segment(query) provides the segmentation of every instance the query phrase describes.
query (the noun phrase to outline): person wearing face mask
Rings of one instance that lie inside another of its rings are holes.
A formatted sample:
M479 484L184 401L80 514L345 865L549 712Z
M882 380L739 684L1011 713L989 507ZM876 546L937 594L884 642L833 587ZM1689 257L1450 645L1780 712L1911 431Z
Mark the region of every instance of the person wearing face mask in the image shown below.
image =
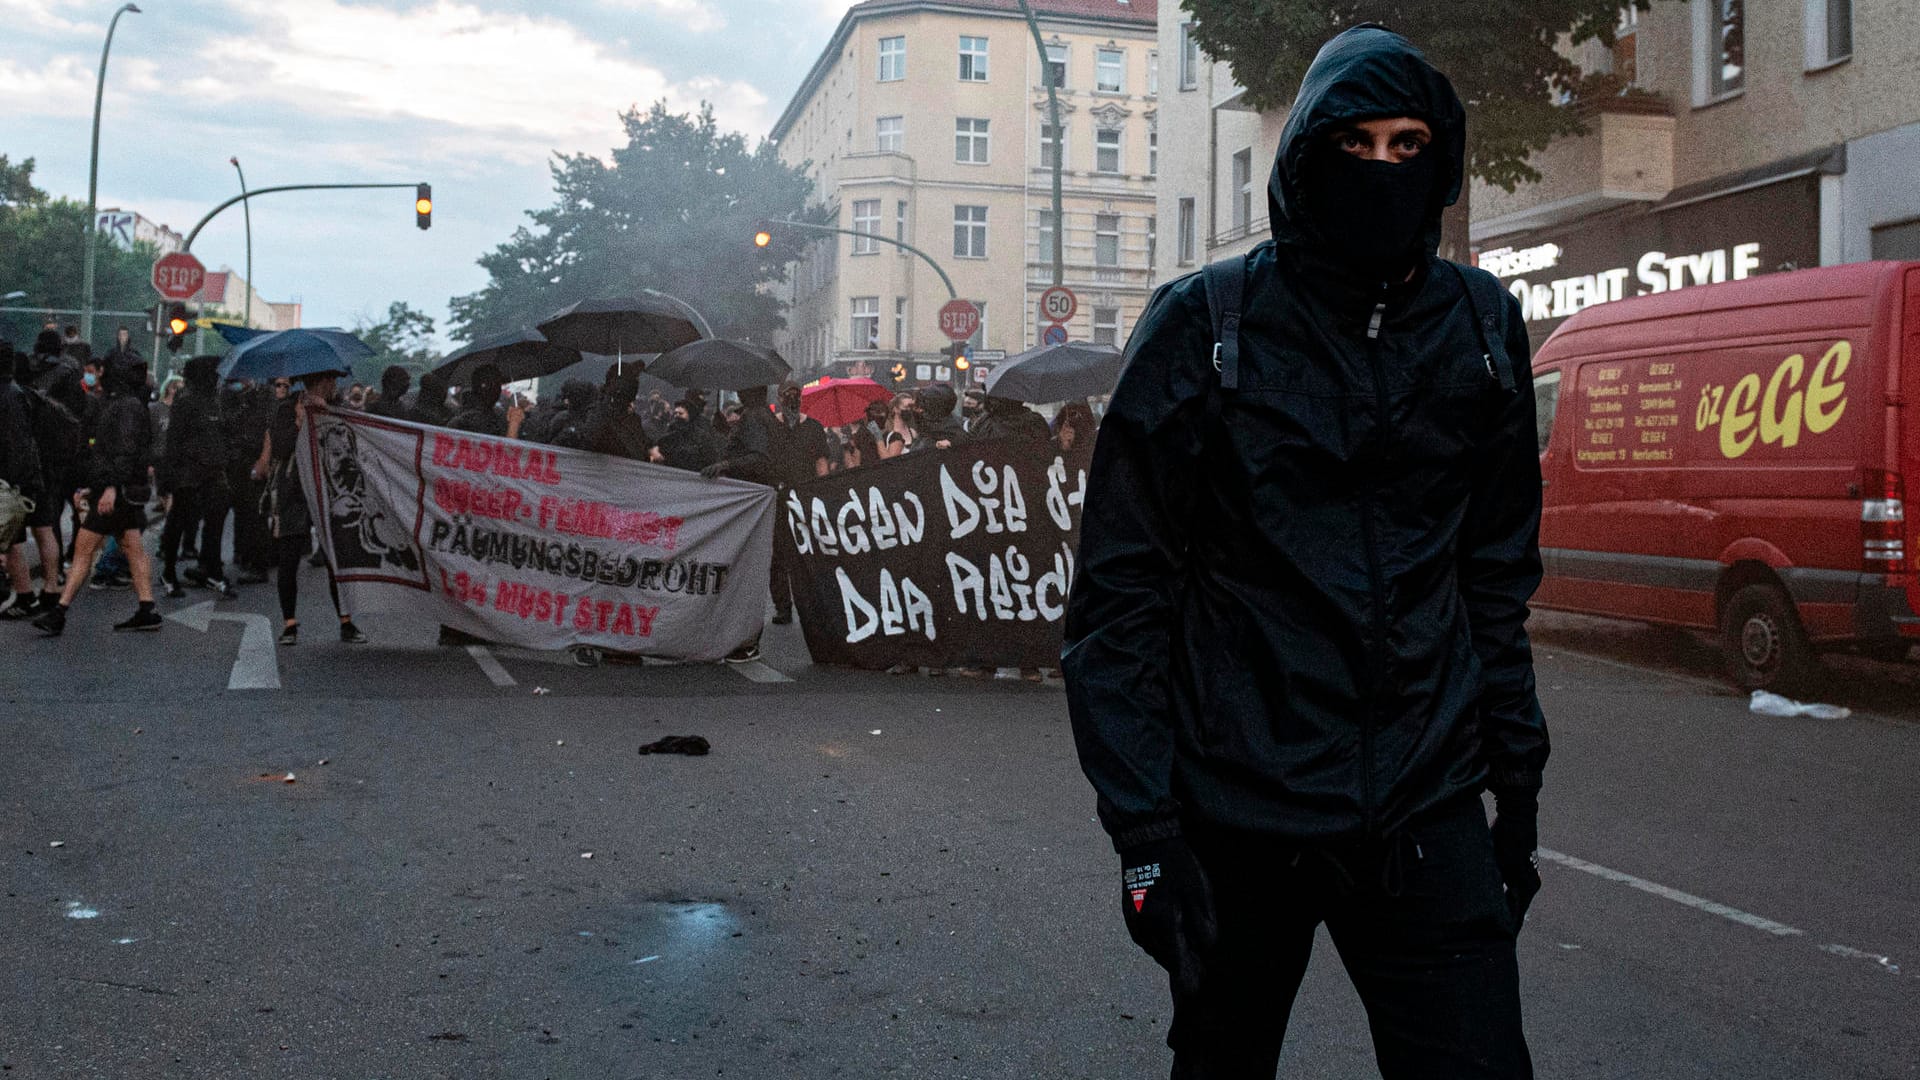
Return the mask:
M779 486L776 506L784 506L788 495L794 486L828 474L829 468L829 450L826 430L819 421L802 413L802 388L791 382L780 387L775 416L777 422L769 428L772 435L770 454ZM776 535L774 539L769 589L776 609L771 622L779 626L793 622L793 581L798 557L784 514L776 514Z
M1062 658L1077 749L1120 861L1119 903L1131 937L1168 971L1175 1006L1168 1036L1176 1078L1271 1078L1317 928L1324 922L1366 1010L1384 1077L1530 1078L1514 942L1540 881L1533 864L1537 797L1549 749L1524 622L1541 570L1537 539L1541 500L1528 339L1518 306L1491 275L1436 258L1442 210L1459 196L1466 161L1464 111L1450 84L1408 40L1370 23L1335 36L1315 58L1289 113L1269 188L1273 238L1248 254L1163 286L1139 321L1095 448ZM1498 814L1490 829L1481 795L1490 790Z

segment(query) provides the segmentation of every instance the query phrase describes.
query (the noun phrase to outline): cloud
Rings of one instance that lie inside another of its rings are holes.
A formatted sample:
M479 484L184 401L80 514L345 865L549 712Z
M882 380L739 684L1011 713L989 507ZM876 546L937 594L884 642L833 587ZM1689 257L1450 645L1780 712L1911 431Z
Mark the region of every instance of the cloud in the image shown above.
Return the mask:
M726 19L708 4L697 0L604 0L610 8L653 12L675 21L680 27L692 32L703 33L717 31L726 27Z
M56 13L55 8L63 6L58 0L0 0L0 24L16 31L29 29L62 33L77 33L90 28L84 24L74 22ZM99 28L103 31L106 24L102 23Z

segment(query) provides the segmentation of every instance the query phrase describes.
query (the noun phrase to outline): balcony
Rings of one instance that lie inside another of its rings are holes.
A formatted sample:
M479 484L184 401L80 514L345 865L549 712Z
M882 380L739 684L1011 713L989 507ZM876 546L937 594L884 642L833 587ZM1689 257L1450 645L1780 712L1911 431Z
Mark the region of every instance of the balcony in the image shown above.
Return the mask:
M917 178L917 167L913 158L903 153L891 152L871 152L846 155L838 161L837 183L872 180L898 180L910 183Z
M1587 135L1559 140L1534 156L1530 164L1543 175L1539 182L1519 187L1512 194L1476 180L1472 193L1472 240L1477 243L1503 235L1535 229L1579 218L1609 207L1638 202L1649 203L1664 197L1673 186L1674 119L1666 102L1649 96L1605 99L1587 118Z

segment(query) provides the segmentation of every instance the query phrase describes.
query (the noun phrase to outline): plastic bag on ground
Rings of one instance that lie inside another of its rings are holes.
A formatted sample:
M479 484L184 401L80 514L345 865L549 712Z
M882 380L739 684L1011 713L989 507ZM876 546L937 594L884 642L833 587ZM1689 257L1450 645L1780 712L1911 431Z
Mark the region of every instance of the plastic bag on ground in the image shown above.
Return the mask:
M1851 710L1844 707L1822 703L1804 703L1762 690L1754 690L1750 700L1750 712L1766 716L1787 718L1802 717L1826 720L1840 720L1851 716Z

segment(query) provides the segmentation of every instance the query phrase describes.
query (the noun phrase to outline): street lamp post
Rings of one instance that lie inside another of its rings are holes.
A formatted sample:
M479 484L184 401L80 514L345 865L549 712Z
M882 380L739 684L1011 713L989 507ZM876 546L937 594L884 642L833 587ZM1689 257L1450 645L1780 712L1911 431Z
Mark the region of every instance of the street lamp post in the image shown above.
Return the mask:
M245 280L243 325L251 329L251 296L254 288L251 255L251 238L250 201L247 197L247 187L242 168L236 156L230 158L230 162L239 174L245 223L246 272Z
M1064 284L1063 243L1064 226L1063 215L1062 172L1064 164L1065 140L1061 125L1057 83L1051 76L1051 61L1035 15L1027 0L1018 0L1039 54L1043 82L1048 92L1050 122L1053 134L1052 194L1052 240L1053 284L1057 286Z
M777 227L861 237L893 245L913 254L925 261L941 279L949 294L950 300L958 297L951 279L943 268L927 253L903 241L875 232L863 232L835 227L785 220L766 223L755 236L755 246L766 247L771 241L770 227Z
M84 248L83 263L82 332L84 340L91 341L95 295L95 220L97 208L97 174L100 119L108 57L115 29L121 16L129 12L140 13L141 9L133 3L125 3L117 10L111 19L98 70L92 127L87 214L83 229Z

